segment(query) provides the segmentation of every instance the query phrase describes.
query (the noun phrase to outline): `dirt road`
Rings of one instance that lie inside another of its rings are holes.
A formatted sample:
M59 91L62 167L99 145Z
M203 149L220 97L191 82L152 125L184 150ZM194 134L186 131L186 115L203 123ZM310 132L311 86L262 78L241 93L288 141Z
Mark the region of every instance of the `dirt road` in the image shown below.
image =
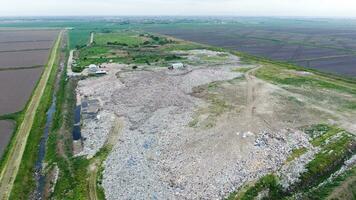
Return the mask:
M245 73L245 77L247 82L247 103L245 116L248 121L253 122L253 118L256 107L256 100L255 102L256 96L256 86L257 88L256 78L251 74L254 72L259 68L254 68ZM251 128L252 124L250 122L249 125L249 129L251 130L252 126Z
M5 162L3 169L0 175L0 198L3 200L9 199L10 194L22 160L23 155L27 142L28 137L30 133L41 98L44 92L57 56L58 51L60 47L60 42L62 37L63 31L61 31L54 45L47 65L39 82L27 107L22 124L21 124L17 133L16 134L12 148L10 149L9 156Z
M245 116L248 122L248 128L249 130L253 130L253 128L256 124L257 121L261 121L266 127L267 128L274 131L278 130L272 126L271 119L267 119L261 116L256 114L256 110L258 105L262 103L260 102L265 100L262 99L267 97L264 96L260 94L262 93L259 91L264 83L259 79L254 76L254 74L257 70L261 68L263 66L259 66L250 70L245 73L245 77L247 82L246 90L247 88L247 99L246 103L247 103L244 116Z
M89 46L93 44L94 40L94 32L92 32L90 37L90 41Z

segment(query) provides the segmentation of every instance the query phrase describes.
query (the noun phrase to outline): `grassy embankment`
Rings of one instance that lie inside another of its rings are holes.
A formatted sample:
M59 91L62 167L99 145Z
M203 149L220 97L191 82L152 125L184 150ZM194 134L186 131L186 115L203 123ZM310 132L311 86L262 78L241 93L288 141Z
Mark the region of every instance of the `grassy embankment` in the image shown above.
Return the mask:
M16 177L10 197L10 199L28 199L30 194L32 193L36 185L34 178L34 168L38 153L39 143L41 139L46 121L46 113L51 104L51 103L55 81L58 69L60 51L57 51L57 54L55 56L55 60L46 86L43 94L40 100L40 103L35 115L35 120L33 124L27 141L29 141L26 146L20 166L19 170ZM46 66L49 67L50 60ZM61 45L57 46L60 50ZM23 114L19 115L23 117ZM54 50L52 48L52 53Z

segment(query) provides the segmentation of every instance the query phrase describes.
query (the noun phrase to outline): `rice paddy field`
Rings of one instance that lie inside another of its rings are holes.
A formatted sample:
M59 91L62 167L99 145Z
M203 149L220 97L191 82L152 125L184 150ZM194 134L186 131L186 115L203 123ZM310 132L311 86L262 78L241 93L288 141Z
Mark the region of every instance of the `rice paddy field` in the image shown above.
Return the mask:
M0 118L5 120L0 122L0 157L8 144L14 128L14 123L12 122L14 114L22 111L30 97L35 86L43 71L43 67L46 63L53 43L59 32L58 30L50 29L28 29L2 28L0 31L0 109Z

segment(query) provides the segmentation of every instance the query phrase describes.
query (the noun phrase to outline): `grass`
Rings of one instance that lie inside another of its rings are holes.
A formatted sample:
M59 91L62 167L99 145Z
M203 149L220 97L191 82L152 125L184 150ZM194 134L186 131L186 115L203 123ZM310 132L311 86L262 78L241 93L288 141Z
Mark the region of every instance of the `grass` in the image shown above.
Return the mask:
M137 36L139 35L129 32L125 32L121 33L104 33L106 34L101 33L95 34L94 40L95 44L102 46L105 45L116 45L132 47L137 47L141 45L143 45L144 42L149 40L148 38Z
M356 150L356 142L354 137L349 133L336 127L330 126L323 124L318 124L304 129L307 134L311 135L312 138L311 143L315 146L317 146L321 148L320 152L316 154L314 159L307 164L306 167L307 171L303 173L300 177L300 182L293 186L292 185L293 190L304 191L316 186L325 180L333 173L339 169L344 163L348 159L355 154Z
M246 191L241 194L236 193L232 193L226 200L238 200L236 199L243 200L253 200L258 196L260 192L265 191L267 191L266 195L268 195L263 199L280 199L280 198L282 194L282 189L280 185L278 184L278 180L276 176L271 174L270 174L261 178L252 186L246 189Z
M91 30L74 29L69 31L69 42L71 49L75 49L73 48L79 49L86 46L88 44Z
M72 135L62 135L60 126L64 126L64 130L72 130L73 112L76 103L75 96L75 84L73 80L71 80L67 82L62 82L63 86L64 86L62 92L60 89L58 94L63 94L63 101L56 101L61 104L56 106L57 108L54 120L61 122L57 125L52 127L52 131L49 137L47 145L46 162L50 165L57 165L59 169L59 178L54 191L52 197L56 199L74 199L81 195L75 196L74 188L81 185L77 183L78 178L76 178L77 174L81 177L84 173L80 167L87 166L85 160L80 160L76 161L76 159L72 157ZM64 153L66 155L61 155L58 151L58 144L63 142L65 148ZM69 134L72 132L68 131L63 134ZM77 169L73 166L79 167L79 169ZM75 190L80 191L79 188ZM60 112L64 112L61 115Z
M293 150L290 156L288 157L286 161L289 162L290 162L299 157L305 153L307 152L307 148L303 147L302 148L294 149Z
M312 139L310 142L314 145L312 146L323 146L334 136L339 133L343 135L350 135L343 130L335 126L331 126L324 124L318 124L316 125L309 126L302 128L303 131L309 135Z
M268 65L261 68L255 73L257 77L271 82L275 84L285 85L289 85L297 87L303 87L323 89L334 90L340 92L356 95L356 89L355 85L346 84L337 80L332 80L322 77L318 75L310 74L312 75L298 75L296 72L298 71L282 69L277 66L273 65Z
M322 102L326 104L335 111L343 112L347 112L355 110L356 106L356 84L351 81L343 80L336 78L331 78L327 76L321 75L315 73L309 74L303 74L298 70L292 69L287 66L283 67L276 65L268 64L263 67L257 70L256 75L259 78L280 86L285 89L293 93L300 94L307 98L312 102L316 104Z
M339 169L344 163L348 159L355 153L355 147L351 147L354 145L354 142L349 135L344 135L335 141L328 144L324 147L320 153L316 154L314 159L306 165L307 172L303 173L300 178L302 183L297 186L302 189L305 189L316 186L326 179L333 173Z
M97 164L98 170L98 174L94 174L95 178L96 189L98 199L105 199L105 195L102 186L101 188L102 176L102 172L103 170L102 163L107 157L111 150L111 148L105 146L92 158L88 160L84 156L78 157L74 157L70 158L70 166L66 165L62 158L55 160L61 162L59 163L60 171L60 176L56 185L55 190L52 197L56 199L81 200L89 199L90 193L89 189L91 179L89 178L92 174L89 170L89 166L92 164Z

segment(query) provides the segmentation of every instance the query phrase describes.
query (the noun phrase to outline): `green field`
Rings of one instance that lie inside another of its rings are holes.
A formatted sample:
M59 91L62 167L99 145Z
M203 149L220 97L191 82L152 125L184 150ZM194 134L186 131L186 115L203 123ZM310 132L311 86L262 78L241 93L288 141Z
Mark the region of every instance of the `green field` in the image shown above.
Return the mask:
M150 40L147 38L141 37L134 34L128 33L122 32L124 33L109 33L103 34L101 33L95 34L95 37L94 42L98 45L111 45L109 44L116 45L120 45L132 47L138 47L138 46L143 44L144 42Z
M76 57L75 55L76 66L73 67L73 71L79 72L89 65L94 64L100 65L101 63L118 62L127 64L146 65L166 66L171 62L175 62L184 60L182 57L178 56L171 52L173 50L180 50L195 49L201 47L201 45L182 41L171 40L161 36L143 32L123 31L117 31L119 32L107 33L96 33L94 39L94 44L80 48Z

